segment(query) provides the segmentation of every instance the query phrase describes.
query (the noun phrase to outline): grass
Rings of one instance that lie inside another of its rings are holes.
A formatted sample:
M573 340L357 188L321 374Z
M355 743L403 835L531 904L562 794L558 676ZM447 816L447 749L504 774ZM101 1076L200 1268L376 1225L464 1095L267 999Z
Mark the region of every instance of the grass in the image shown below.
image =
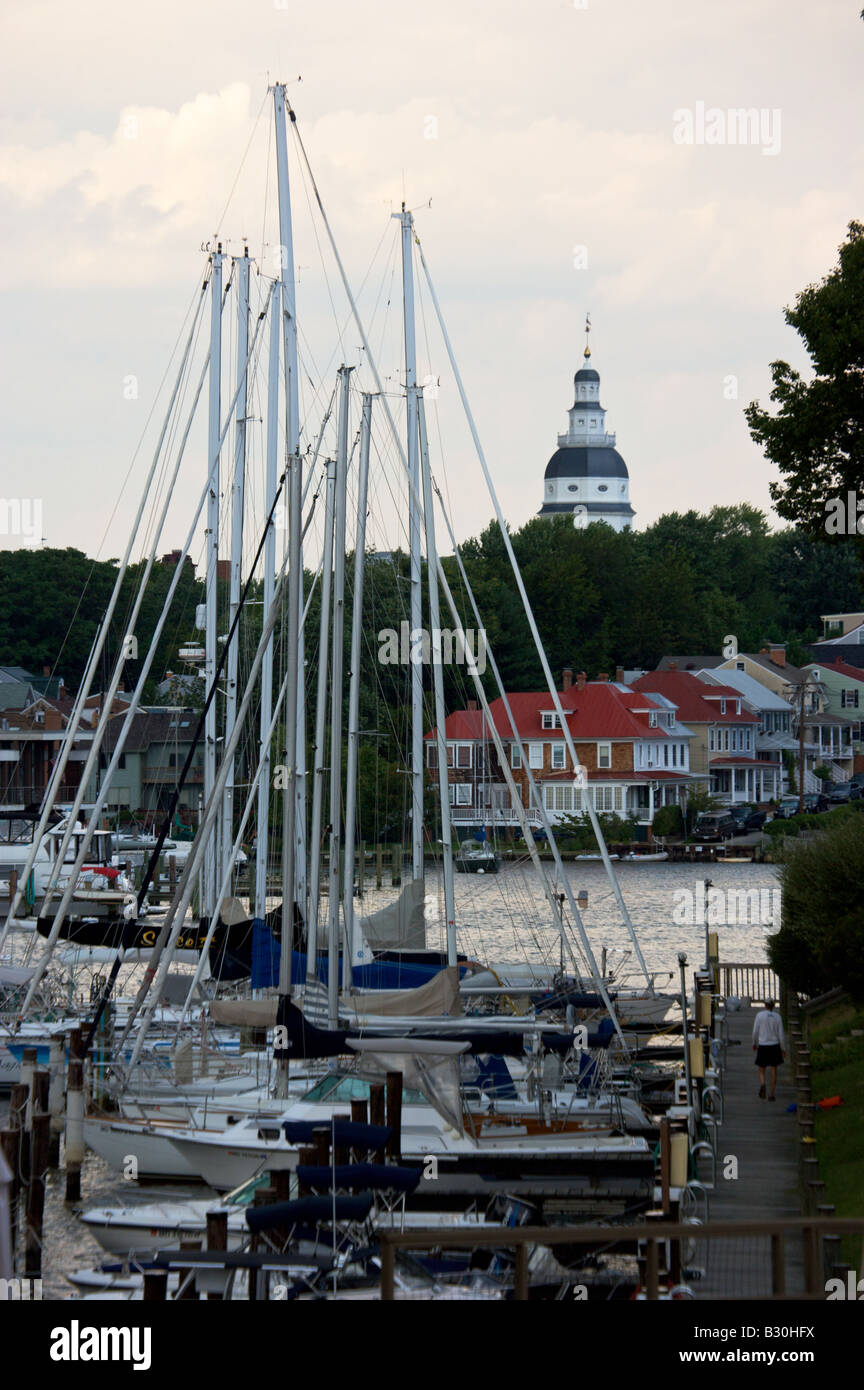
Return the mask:
M837 1216L864 1217L864 1037L850 1037L852 1029L864 1029L864 1008L846 1003L832 1006L811 1019L810 1029L812 1086L814 1101L840 1094L844 1103L836 1109L815 1111L815 1135L820 1174L826 1184L826 1197L836 1208ZM864 1254L856 1238L848 1237L843 1242L844 1259L856 1269L864 1267ZM838 1036L848 1037L849 1041L837 1042Z

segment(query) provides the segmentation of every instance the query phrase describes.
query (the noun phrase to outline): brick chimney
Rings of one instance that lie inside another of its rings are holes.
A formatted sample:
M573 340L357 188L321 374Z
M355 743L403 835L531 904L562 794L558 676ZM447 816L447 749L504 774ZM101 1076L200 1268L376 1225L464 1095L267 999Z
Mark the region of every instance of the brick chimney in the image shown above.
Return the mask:
M774 664L780 667L784 667L786 663L786 651L785 644L769 644L768 653L770 661Z
M581 691L585 688L587 677L585 671L580 671L577 676L576 681L577 685L577 689Z
M598 673L596 678L597 682L608 682L608 673Z
M562 691L567 691L573 686L573 670L570 668L564 668L562 674Z
M668 670L672 671L676 671L679 669L677 661L671 661L668 666Z
M615 679L616 683L620 684L624 684L624 669L619 666L616 668Z

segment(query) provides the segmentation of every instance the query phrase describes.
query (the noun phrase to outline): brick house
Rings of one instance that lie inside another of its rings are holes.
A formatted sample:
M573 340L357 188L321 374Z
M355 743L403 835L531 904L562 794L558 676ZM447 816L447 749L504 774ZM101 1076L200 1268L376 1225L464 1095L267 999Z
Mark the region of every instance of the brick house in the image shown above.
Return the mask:
M589 683L582 672L574 682L570 670L564 672L560 701L581 767L588 774L586 791L575 785L576 773L549 692L514 693L508 697L515 728L500 697L490 704L490 714L531 825L541 825L540 811L531 790L529 770L550 822L584 811L583 797L590 794L597 812L615 813L649 827L659 805L683 802L693 779L690 766L691 730L679 722L674 706L663 697L651 697L625 684L621 670L613 682L604 674ZM503 775L487 718L473 701L467 707L448 716L445 727L452 822L457 833L484 828L515 828L520 823ZM437 770L437 735L434 729L426 735L427 772L434 778Z

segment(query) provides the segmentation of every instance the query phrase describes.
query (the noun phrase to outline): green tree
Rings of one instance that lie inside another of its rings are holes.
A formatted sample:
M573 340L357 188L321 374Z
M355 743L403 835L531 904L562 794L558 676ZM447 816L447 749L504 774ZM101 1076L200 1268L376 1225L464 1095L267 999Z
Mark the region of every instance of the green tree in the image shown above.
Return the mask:
M782 475L782 481L771 484L771 493L777 512L816 537L825 538L826 502L864 487L864 237L864 224L854 221L849 224L847 240L839 248L839 264L818 284L812 284L798 294L793 307L784 309L785 321L799 333L813 365L813 378L808 382L787 362L780 360L771 363L772 385L770 400L779 408L772 416L754 400L744 411L752 436Z

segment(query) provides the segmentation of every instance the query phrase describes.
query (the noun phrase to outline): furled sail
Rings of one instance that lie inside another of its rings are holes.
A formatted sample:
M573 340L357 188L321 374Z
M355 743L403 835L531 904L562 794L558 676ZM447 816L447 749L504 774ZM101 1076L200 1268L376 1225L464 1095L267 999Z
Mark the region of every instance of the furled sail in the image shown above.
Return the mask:
M426 934L424 909L425 885L422 879L409 881L403 888L397 900L374 913L360 919L360 931L372 950L397 949L423 950L426 946Z
M378 990L342 996L339 1005L340 1013L352 1021L365 1016L432 1016L459 1015L463 1012L459 988L459 968L454 966L444 968L427 983L409 990L393 991Z

